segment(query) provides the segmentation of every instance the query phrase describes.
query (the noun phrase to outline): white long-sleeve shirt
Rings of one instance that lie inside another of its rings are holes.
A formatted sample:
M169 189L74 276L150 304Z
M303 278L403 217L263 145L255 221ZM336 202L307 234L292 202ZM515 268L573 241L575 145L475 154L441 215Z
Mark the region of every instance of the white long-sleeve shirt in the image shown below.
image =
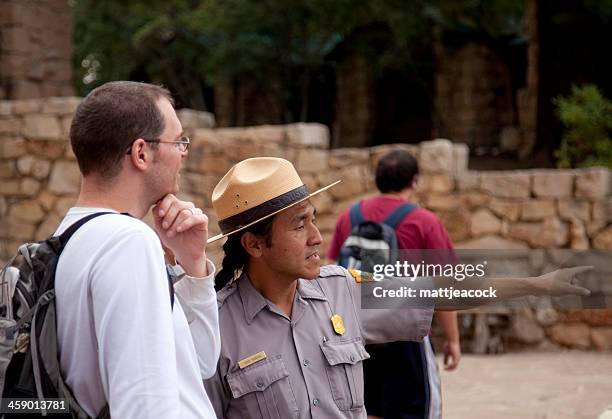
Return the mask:
M109 214L90 220L74 234L60 257L56 274L56 295L58 342L62 374L76 399L89 415L96 416L108 401L112 418L215 418L214 412L204 389L202 380L214 375L220 349L217 302L214 287L214 266L208 261L208 276L204 278L185 277L174 286L177 295L172 308L161 243L153 230L140 220L128 216ZM94 212L114 211L102 208L71 208L55 234L60 233L79 219Z

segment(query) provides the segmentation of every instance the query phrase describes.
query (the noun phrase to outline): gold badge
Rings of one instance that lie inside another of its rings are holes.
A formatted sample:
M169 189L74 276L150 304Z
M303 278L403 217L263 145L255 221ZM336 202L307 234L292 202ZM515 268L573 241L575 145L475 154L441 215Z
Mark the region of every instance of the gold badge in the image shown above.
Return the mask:
M261 351L244 359L238 362L240 369L243 369L250 365L251 365L259 361L266 359L267 357L266 353L263 351Z
M339 314L335 314L331 316L331 320L333 328L336 334L343 336L345 332L345 328L344 323L342 318Z
M347 270L357 283L368 282L373 282L373 276L371 273L351 268Z

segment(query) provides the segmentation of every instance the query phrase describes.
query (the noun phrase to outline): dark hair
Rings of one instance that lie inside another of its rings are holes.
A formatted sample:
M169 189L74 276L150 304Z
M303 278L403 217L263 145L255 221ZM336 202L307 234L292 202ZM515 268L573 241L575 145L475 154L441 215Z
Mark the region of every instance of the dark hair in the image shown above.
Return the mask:
M232 281L239 271L243 270L248 261L249 257L241 242L241 236L247 232L250 232L254 234L265 238L266 246L270 247L272 243L271 241L272 237L271 233L273 220L276 216L272 216L255 224L241 232L230 235L227 239L223 246L224 256L222 263L222 267L215 277L215 289L219 290Z
M122 160L133 141L139 138L156 139L165 128L165 121L157 105L158 99L163 98L174 104L169 91L161 86L129 81L118 81L104 84L88 94L78 106L71 124L70 135L71 144L81 172L84 176L94 173L98 175L104 180L111 180L119 174Z
M375 179L376 185L381 193L399 192L411 186L414 178L419 173L417 160L411 154L404 150L397 149L391 151L382 157L377 165Z

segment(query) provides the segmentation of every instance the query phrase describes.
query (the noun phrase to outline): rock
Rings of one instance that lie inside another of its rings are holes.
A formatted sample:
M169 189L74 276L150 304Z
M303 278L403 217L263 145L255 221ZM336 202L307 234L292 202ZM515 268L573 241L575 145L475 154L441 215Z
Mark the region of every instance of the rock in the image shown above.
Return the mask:
M366 183L365 169L358 166L351 166L329 174L323 178L320 178L322 184L326 185L330 184L334 181L340 179L342 183L329 189L329 191L334 199L339 200L343 200L351 198L355 199L356 196L364 192L364 186Z
M573 219L570 224L570 248L576 250L588 250L590 246L589 247L589 242L584 225L581 221L577 219Z
M587 233L590 238L593 238L605 228L607 224L607 222L603 220L598 220L600 221L595 220L597 221L593 221L586 223L586 229Z
M481 188L495 197L506 198L528 198L530 195L530 175L524 172L512 171L506 172L483 172L481 175Z
M52 140L54 141L44 140L27 140L27 152L44 158L54 160L59 158L63 156L65 152L65 148L69 146L68 141L62 140L63 141Z
M567 198L572 197L574 180L574 171L570 170L539 170L533 171L532 177L533 181L533 192L536 197L557 198Z
M578 197L583 197L593 199L604 198L610 193L610 170L605 168L589 168L577 172L575 181L576 195Z
M541 227L540 223L515 223L510 225L508 229L507 236L511 238L526 242L534 246L541 231Z
M44 210L44 211L48 212L53 209L54 206L57 198L49 192L47 190L43 190L39 195L38 197L38 201Z
M539 324L546 327L554 324L558 321L559 317L557 311L551 308L546 308L544 309L537 309L535 312L536 318Z
M11 135L18 135L21 130L21 123L20 119L12 117L7 118L0 118L0 134Z
M28 222L20 222L16 220L13 220L7 225L6 236L12 239L23 242L30 241L34 240L35 229L34 225Z
M590 220L591 205L590 205L589 201L581 200L559 200L557 205L559 214L562 220L570 221L575 218L580 220L586 222Z
M207 128L214 128L215 124L215 119L213 114L208 112L198 111L190 109L181 109L176 112L179 119L184 130L191 131L196 129Z
M332 232L334 229L337 221L337 217L334 213L329 215L324 215L320 217L317 217L317 226L321 232Z
M509 240L498 236L488 235L479 238L464 242L456 243L455 247L458 249L475 249L477 250L482 249L486 250L493 249L509 250L522 249L527 249L530 247L524 243L519 241Z
M340 149L334 149L329 152L329 168L343 168L354 164L361 165L368 165L370 156L367 149L353 148L342 148Z
M328 164L329 152L325 150L309 149L303 149L299 150L295 166L299 173L317 173L323 171L328 170Z
M329 130L326 125L317 123L297 123L295 124L290 124L286 126L286 132L288 143L289 145L301 147L314 147L327 150L329 147L329 143L330 139Z
M63 217L54 213L50 213L44 220L41 224L36 231L35 236L35 240L40 240L44 239L54 233L59 225Z
M20 138L0 137L0 155L5 159L14 159L22 156L26 154L26 143L24 139Z
M452 178L447 175L438 174L434 175L427 175L425 174L418 177L418 188L423 191L431 192L446 193L452 191L454 187L454 183Z
M8 180L4 179L0 183L0 196L11 195L21 195L20 187L20 183L18 179L12 179Z
M229 157L229 159L235 162L241 161L250 158L257 157L262 155L262 145L252 141L247 142L237 142L226 145L225 150L225 155Z
M327 214L332 213L333 208L333 201L329 193L323 192L311 198L311 200L317 211L317 216L321 214Z
M20 174L23 175L29 175L31 172L33 164L35 160L35 157L30 155L20 157L17 161L17 168Z
M532 312L527 308L516 313L511 317L510 332L510 337L511 337L523 343L532 344L538 343L544 339L545 335L544 331L540 325L537 322Z
M221 141L221 144L240 142L250 142L262 145L267 143L280 145L285 141L286 135L286 129L284 125L260 125L262 126L241 127L219 128L206 131L212 131L217 138ZM195 135L199 136L201 130L197 130Z
M453 157L454 153L453 148L453 143L446 139L434 139L436 140L422 142L420 145L420 153L419 168L422 173L452 173L453 169Z
M62 136L64 138L69 139L70 135L70 131L73 118L72 114L71 116L65 116L61 117L60 121Z
M554 325L547 329L547 335L554 341L568 347L584 349L588 349L591 345L590 329L585 323L560 323Z
M64 197L58 198L55 205L54 212L58 215L63 217L68 211L71 207L73 207L76 202L77 198L76 196L71 196L73 197Z
M23 134L26 138L31 139L56 140L65 140L62 135L62 129L57 117L52 115L46 115L36 114L34 115L27 115L24 119Z
M459 174L456 179L457 187L460 191L471 190L480 188L480 172L468 172L470 171Z
M313 191L317 190L318 184L318 180L315 174L309 173L311 174L307 173L303 175L302 174L301 178L304 183L307 187L309 191Z
M560 247L566 244L568 240L568 229L566 225L556 218L552 217L545 220L541 223L517 223L511 224L508 230L508 237L528 242L532 246L537 248Z
M6 100L0 100L0 116L8 116L12 115L12 101Z
M8 160L6 161L0 161L0 178L11 178L16 177L18 176L18 172L15 164L14 161Z
M489 207L495 214L504 218L511 221L518 221L522 206L521 202L492 198L489 204Z
M54 163L49 182L49 191L58 194L78 194L80 187L80 173L77 164L73 162L59 161Z
M25 200L27 201L22 201L14 205L10 208L9 215L9 219L14 220L21 222L35 224L41 221L45 217L45 212L38 202L31 200Z
M594 345L598 350L612 350L612 327L603 327L599 328L591 328L591 338Z
M425 206L430 209L434 211L447 211L452 210L458 208L460 202L457 196L453 194L438 194L432 193L426 195L425 200Z
M41 108L42 104L41 99L22 99L13 101L12 105L13 113L17 115L21 115L26 114L39 112Z
M556 215L556 209L555 202L551 200L531 200L523 202L521 210L521 219L527 221L535 221L545 219Z
M71 161L76 161L76 157L73 151L72 146L68 146L64 148L66 149L65 150L63 155L63 159Z
M457 209L457 210L441 212L438 214L442 223L446 229L451 239L454 243L464 240L468 238L470 234L470 212L462 208Z
M453 168L452 172L454 176L458 176L468 170L469 152L469 148L467 144L461 143L453 143Z
M612 326L612 309L609 308L605 309L575 309L559 312L561 322L580 322L585 323L591 326Z
M64 115L71 115L75 113L77 108L80 103L82 99L78 97L52 97L46 98L43 102L41 112L45 114Z
M565 223L562 222L558 219L553 217L545 220L541 225L541 230L533 243L537 246L545 248L550 247L561 247L567 243L568 239L568 229Z
M472 209L480 207L487 206L491 199L490 195L483 193L474 191L472 192L466 192L459 195L460 200L464 206L471 210Z
M475 212L472 216L471 223L471 232L473 236L478 236L486 234L496 234L500 232L501 228L501 221L492 213L486 209L480 209Z
M604 230L596 235L593 241L593 248L600 250L612 250L612 226L609 226Z
M20 189L21 195L28 196L33 196L37 194L41 186L40 182L30 178L23 178L20 183Z

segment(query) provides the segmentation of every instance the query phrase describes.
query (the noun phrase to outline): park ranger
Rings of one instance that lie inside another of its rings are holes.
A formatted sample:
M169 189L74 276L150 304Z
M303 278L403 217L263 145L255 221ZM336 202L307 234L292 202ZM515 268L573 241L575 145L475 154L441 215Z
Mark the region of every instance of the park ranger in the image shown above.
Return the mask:
M407 340L420 341L429 332L434 304L405 309L361 309L360 278L337 266L320 266L321 235L316 225L315 210L309 198L333 186L336 182L310 194L291 163L281 158L262 157L244 160L231 168L214 189L212 199L222 233L209 241L228 237L223 247L225 256L217 278L219 315L222 346L216 374L204 383L218 418L365 418L362 361L369 357L363 344ZM521 289L505 296L534 293L534 289L522 284ZM563 281L562 292L583 292Z

